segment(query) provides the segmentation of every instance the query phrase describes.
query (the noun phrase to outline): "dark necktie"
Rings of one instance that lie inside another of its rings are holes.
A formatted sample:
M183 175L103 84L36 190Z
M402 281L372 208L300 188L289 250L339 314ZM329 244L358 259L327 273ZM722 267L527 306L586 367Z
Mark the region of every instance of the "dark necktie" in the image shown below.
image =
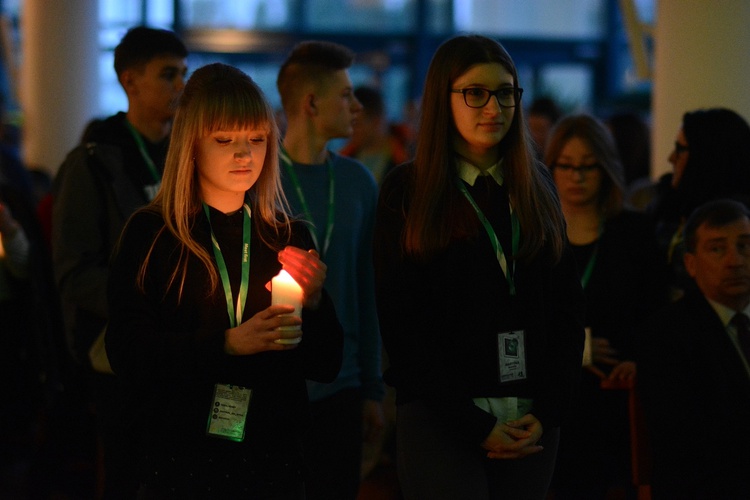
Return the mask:
M750 363L750 318L744 314L738 313L732 318L731 322L736 328L739 344L746 360Z

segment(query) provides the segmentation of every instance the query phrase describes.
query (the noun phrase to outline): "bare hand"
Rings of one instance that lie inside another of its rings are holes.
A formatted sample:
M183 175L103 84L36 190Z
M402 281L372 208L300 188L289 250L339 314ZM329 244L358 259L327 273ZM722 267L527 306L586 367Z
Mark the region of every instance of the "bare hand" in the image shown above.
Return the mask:
M288 272L300 286L303 291L303 306L312 309L317 309L322 296L322 290L326 275L327 269L327 265L320 260L318 252L312 249L308 251L292 246L288 246L278 253L279 262L282 264L282 268Z
M382 402L370 400L365 400L363 406L363 438L365 442L372 443L376 443L381 437L385 421Z
M522 458L542 451L543 447L536 444L544 433L541 423L533 414L527 414L519 419L502 423L497 423L490 434L481 445L488 451L487 457L494 459L513 459Z
M616 357L619 355L618 351L614 349L606 338L593 337L591 342L592 358L593 363L596 364L617 365L621 361Z
M592 364L585 366L586 369L601 379L605 379L609 376L602 369L596 366L597 364L613 366L618 366L621 362L617 357L619 354L609 343L607 338L593 337L591 340L591 344Z
M294 312L294 307L289 305L273 305L257 313L247 321L238 326L225 331L225 341L224 348L227 353L233 355L249 355L267 351L295 349L298 344L279 344L274 341L284 338L302 335L302 330L293 333L277 331L278 327L283 326L302 325L301 317L288 315Z
M636 372L636 363L632 361L624 361L615 366L607 378L610 380L631 380L635 378Z

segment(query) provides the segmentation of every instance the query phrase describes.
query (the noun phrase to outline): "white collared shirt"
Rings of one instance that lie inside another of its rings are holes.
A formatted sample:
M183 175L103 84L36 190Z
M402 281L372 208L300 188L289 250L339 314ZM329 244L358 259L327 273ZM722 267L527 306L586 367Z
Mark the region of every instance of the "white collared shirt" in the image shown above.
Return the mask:
M504 181L504 176L502 170L503 159L502 159L484 171L472 164L462 157L457 157L457 173L460 178L473 187L477 178L480 176L485 176L490 175L496 181L498 185L502 186Z
M750 360L746 359L739 343L737 332L735 327L730 323L735 314L739 312L744 314L750 317L750 303L743 311L736 311L724 305L707 298L707 300L719 317L727 332L733 345L743 361L743 363L748 374L750 377Z

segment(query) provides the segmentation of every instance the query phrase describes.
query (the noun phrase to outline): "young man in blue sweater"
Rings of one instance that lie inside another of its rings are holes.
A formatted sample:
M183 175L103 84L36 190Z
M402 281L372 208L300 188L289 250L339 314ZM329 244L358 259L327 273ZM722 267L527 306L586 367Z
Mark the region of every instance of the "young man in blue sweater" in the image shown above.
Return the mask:
M330 139L351 136L353 121L362 108L354 95L348 70L354 59L354 53L346 47L329 42L311 41L298 44L283 63L276 82L288 123L280 156L283 187L294 212L306 219L322 259L329 268L325 286L334 301L338 317L344 329L344 360L338 378L331 384L307 383L313 419L305 445L307 469L306 486L308 500L354 500L358 492L362 455L362 437L376 439L383 426L382 400L384 395L380 364L381 348L375 303L372 258L372 237L377 196L377 185L371 173L359 162L336 154L325 147Z

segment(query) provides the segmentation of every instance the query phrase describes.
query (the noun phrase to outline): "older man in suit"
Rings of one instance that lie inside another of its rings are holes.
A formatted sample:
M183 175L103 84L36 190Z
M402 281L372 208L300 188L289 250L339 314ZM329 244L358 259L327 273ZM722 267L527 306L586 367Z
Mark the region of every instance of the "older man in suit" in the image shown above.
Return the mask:
M697 208L685 224L684 233L686 247L685 266L697 286L676 303L671 304L652 317L642 331L642 355L639 361L638 375L653 449L653 498L680 499L723 499L750 498L750 338L750 288L750 212L743 204L728 200L717 200Z

